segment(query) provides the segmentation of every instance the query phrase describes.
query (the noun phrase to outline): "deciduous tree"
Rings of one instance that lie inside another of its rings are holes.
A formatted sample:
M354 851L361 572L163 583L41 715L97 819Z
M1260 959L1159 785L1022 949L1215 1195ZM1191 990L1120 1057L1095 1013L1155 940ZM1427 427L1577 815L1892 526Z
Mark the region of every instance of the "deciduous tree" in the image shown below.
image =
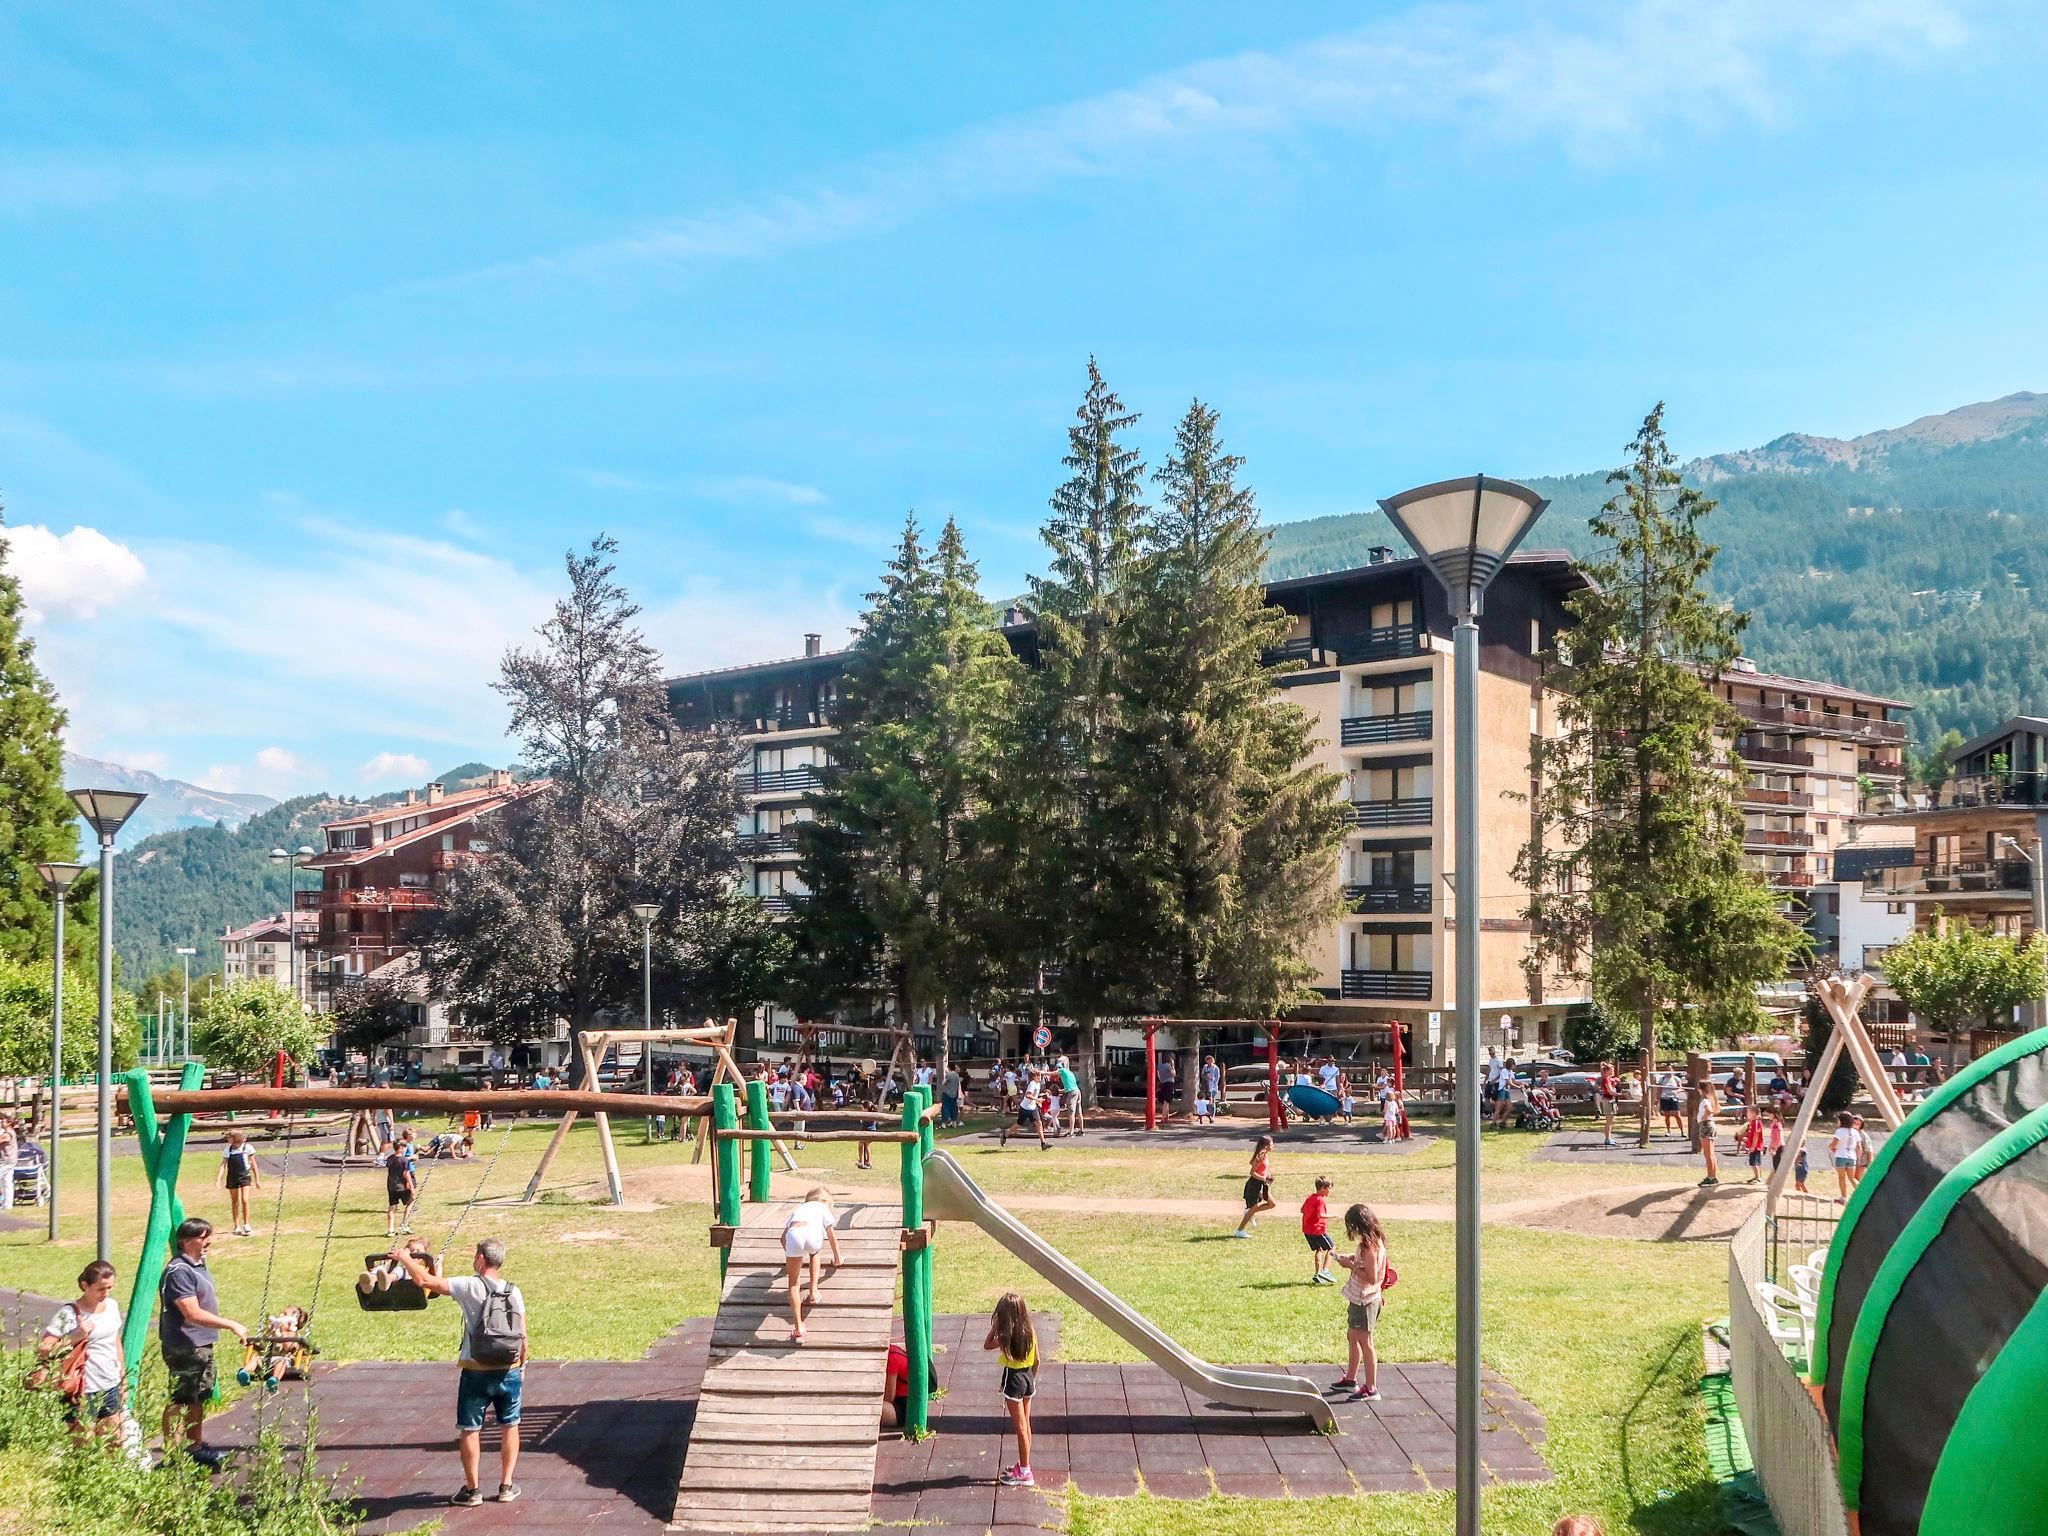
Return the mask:
M195 1011L193 1022L194 1052L209 1064L253 1075L269 1075L280 1051L301 1066L312 1058L328 1037L328 1025L308 1012L301 1000L287 986L266 977L239 978L213 991Z
M1890 947L1885 956L1885 978L1917 1019L1948 1037L1948 1060L1956 1062L1956 1035L1970 1023L1980 1021L1992 1027L2009 1027L2013 1008L2040 998L2048 981L2048 935L2035 934L2025 943L1957 921L1939 930L1920 930Z

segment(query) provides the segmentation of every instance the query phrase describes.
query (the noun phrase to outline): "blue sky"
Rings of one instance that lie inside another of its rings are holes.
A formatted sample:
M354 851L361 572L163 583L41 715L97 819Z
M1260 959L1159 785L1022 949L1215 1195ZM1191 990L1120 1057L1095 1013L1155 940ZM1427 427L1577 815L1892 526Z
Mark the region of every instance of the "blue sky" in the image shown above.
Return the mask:
M1090 351L1144 423L1152 453L1193 394L1214 402L1272 521L1330 514L1444 474L1600 468L1661 396L1683 453L1746 447L1791 428L1846 435L2047 382L2044 48L2025 10L1942 2L1257 7L1184 1L1152 6L25 6L0 14L0 492L46 665L66 697L76 748L226 789L369 791L504 749L494 664L545 613L565 547L607 530L673 671L795 652L807 628L841 640L903 511L960 518L993 593L1020 587Z

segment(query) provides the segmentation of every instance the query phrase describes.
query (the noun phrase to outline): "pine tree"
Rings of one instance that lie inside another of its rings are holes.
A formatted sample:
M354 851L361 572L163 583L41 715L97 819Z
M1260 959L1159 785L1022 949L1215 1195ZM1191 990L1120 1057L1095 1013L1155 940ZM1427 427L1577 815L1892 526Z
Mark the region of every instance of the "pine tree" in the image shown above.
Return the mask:
M1116 790L1112 750L1119 724L1118 659L1128 645L1129 583L1149 515L1143 496L1144 465L1124 438L1138 420L1109 389L1092 357L1087 388L1062 461L1071 474L1051 498L1051 514L1041 534L1051 553L1047 574L1031 580L1039 657L1022 732L1029 751L1020 805L1031 829L1024 874L1043 958L1058 967L1055 1006L1078 1028L1082 1093L1091 1102L1099 1021L1130 1001L1125 983L1127 921L1116 864L1124 839L1117 820L1128 803Z
M956 524L948 520L933 551L926 552L913 515L870 603L842 680L841 730L813 822L798 834L807 898L801 898L797 943L807 999L833 1008L887 1002L900 1023L936 1022L943 1059L950 1013L977 1007L994 989L1005 960L1004 925L996 920L1003 865L986 829L995 780L1012 753L1010 729L1020 667L976 588L977 574Z
M1310 969L1300 958L1304 945L1338 917L1334 864L1345 834L1332 775L1313 765L1313 721L1277 693L1263 653L1284 638L1291 619L1266 603L1261 575L1267 543L1251 491L1235 481L1243 461L1222 451L1215 411L1196 400L1179 423L1174 450L1155 477L1163 495L1129 579L1127 641L1118 664L1112 758L1123 841L1112 867L1126 927L1123 970L1131 1008L1190 1017L1217 1011L1263 1018L1295 999Z
M1773 894L1742 863L1741 766L1731 747L1742 722L1710 687L1737 654L1746 617L1714 602L1704 586L1716 552L1699 527L1715 504L1681 481L1665 438L1660 402L1629 445L1629 462L1607 477L1617 491L1589 522L1597 547L1582 564L1591 584L1568 599L1574 620L1557 641L1551 685L1559 696L1559 735L1534 750L1536 835L1518 860L1517 875L1530 891L1532 986L1545 966L1588 978L1597 1006L1637 1021L1641 1050L1653 1059L1661 1023L1674 1043L1692 1043L1708 1030L1724 1035L1759 1022L1755 987L1780 978L1805 945L1804 935L1778 912ZM1639 1136L1647 1145L1651 1108L1646 1094Z
M36 867L39 863L71 861L78 857L78 820L63 785L62 732L67 717L34 659L34 642L24 633L24 605L16 577L8 570L4 515L0 515L0 954L22 959L49 956L53 930L52 907ZM89 876L75 883L67 907L67 948L74 957L88 952L96 932L91 901L97 882Z

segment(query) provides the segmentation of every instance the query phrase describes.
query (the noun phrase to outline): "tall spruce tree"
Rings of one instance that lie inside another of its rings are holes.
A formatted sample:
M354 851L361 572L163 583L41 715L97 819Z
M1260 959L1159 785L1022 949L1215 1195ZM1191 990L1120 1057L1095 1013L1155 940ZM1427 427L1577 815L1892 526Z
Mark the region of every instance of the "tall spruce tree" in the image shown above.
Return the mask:
M1132 1008L1190 1017L1214 1012L1264 1018L1295 999L1310 970L1301 952L1342 910L1333 875L1345 828L1335 793L1337 778L1314 765L1312 719L1278 693L1262 654L1285 637L1291 618L1266 602L1261 574L1267 542L1251 490L1236 483L1242 460L1223 451L1214 410L1196 400L1178 425L1174 449L1155 476L1162 497L1129 577L1125 644L1119 657L1111 754L1121 845L1112 866L1122 922L1121 979Z
M1629 444L1629 462L1607 477L1617 490L1589 523L1599 546L1582 564L1591 584L1568 599L1574 622L1558 638L1549 682L1558 695L1560 733L1534 751L1536 832L1518 860L1517 874L1529 890L1532 986L1545 967L1588 978L1596 1005L1636 1021L1642 1053L1653 1058L1661 1025L1671 1043L1688 1044L1758 1022L1755 987L1781 978L1805 946L1803 933L1778 912L1772 893L1742 863L1741 765L1732 748L1742 721L1710 688L1738 652L1747 617L1717 604L1703 587L1716 553L1699 526L1715 504L1681 481L1665 437L1661 402ZM1648 1142L1651 1107L1646 1093L1639 1135Z
M1007 868L988 830L996 778L1013 755L1010 731L1021 668L976 588L977 574L956 523L948 520L934 549L927 553L913 515L869 605L842 678L840 732L813 822L798 833L803 875L812 896L800 898L797 943L808 996L833 1008L885 1001L899 1023L935 1024L942 1061L948 1051L946 1021L955 1009L975 1010L988 998L1002 971L1006 947L997 898ZM826 979L832 965L847 966L836 983Z
M8 566L4 513L0 513L0 954L22 959L49 956L53 930L52 907L35 866L41 863L76 860L79 840L77 814L63 787L62 732L67 717L34 659L34 643L25 632L25 609L18 580ZM96 930L92 902L97 880L89 876L75 883L67 905L67 948L73 958L87 951Z
M1150 511L1144 500L1144 465L1125 439L1138 420L1110 390L1091 356L1087 384L1063 461L1070 477L1055 491L1042 536L1051 553L1047 573L1031 582L1040 665L1033 676L1022 734L1028 748L1020 804L1031 828L1024 879L1044 960L1058 968L1054 1005L1078 1028L1082 1095L1091 1102L1100 1020L1130 1005L1125 942L1130 928L1116 865L1126 841L1118 821L1129 802L1117 789L1114 751L1123 703L1116 673L1129 640L1130 582Z

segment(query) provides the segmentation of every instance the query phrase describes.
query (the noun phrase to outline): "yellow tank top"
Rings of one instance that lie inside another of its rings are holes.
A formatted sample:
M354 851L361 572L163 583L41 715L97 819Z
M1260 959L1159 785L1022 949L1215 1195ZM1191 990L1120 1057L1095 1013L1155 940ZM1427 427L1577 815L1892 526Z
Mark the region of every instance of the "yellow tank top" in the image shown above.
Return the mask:
M998 1350L1000 1363L1004 1368L1021 1370L1034 1368L1039 1359L1034 1336L1033 1342L1026 1358L1020 1360L1011 1357L1006 1350Z

